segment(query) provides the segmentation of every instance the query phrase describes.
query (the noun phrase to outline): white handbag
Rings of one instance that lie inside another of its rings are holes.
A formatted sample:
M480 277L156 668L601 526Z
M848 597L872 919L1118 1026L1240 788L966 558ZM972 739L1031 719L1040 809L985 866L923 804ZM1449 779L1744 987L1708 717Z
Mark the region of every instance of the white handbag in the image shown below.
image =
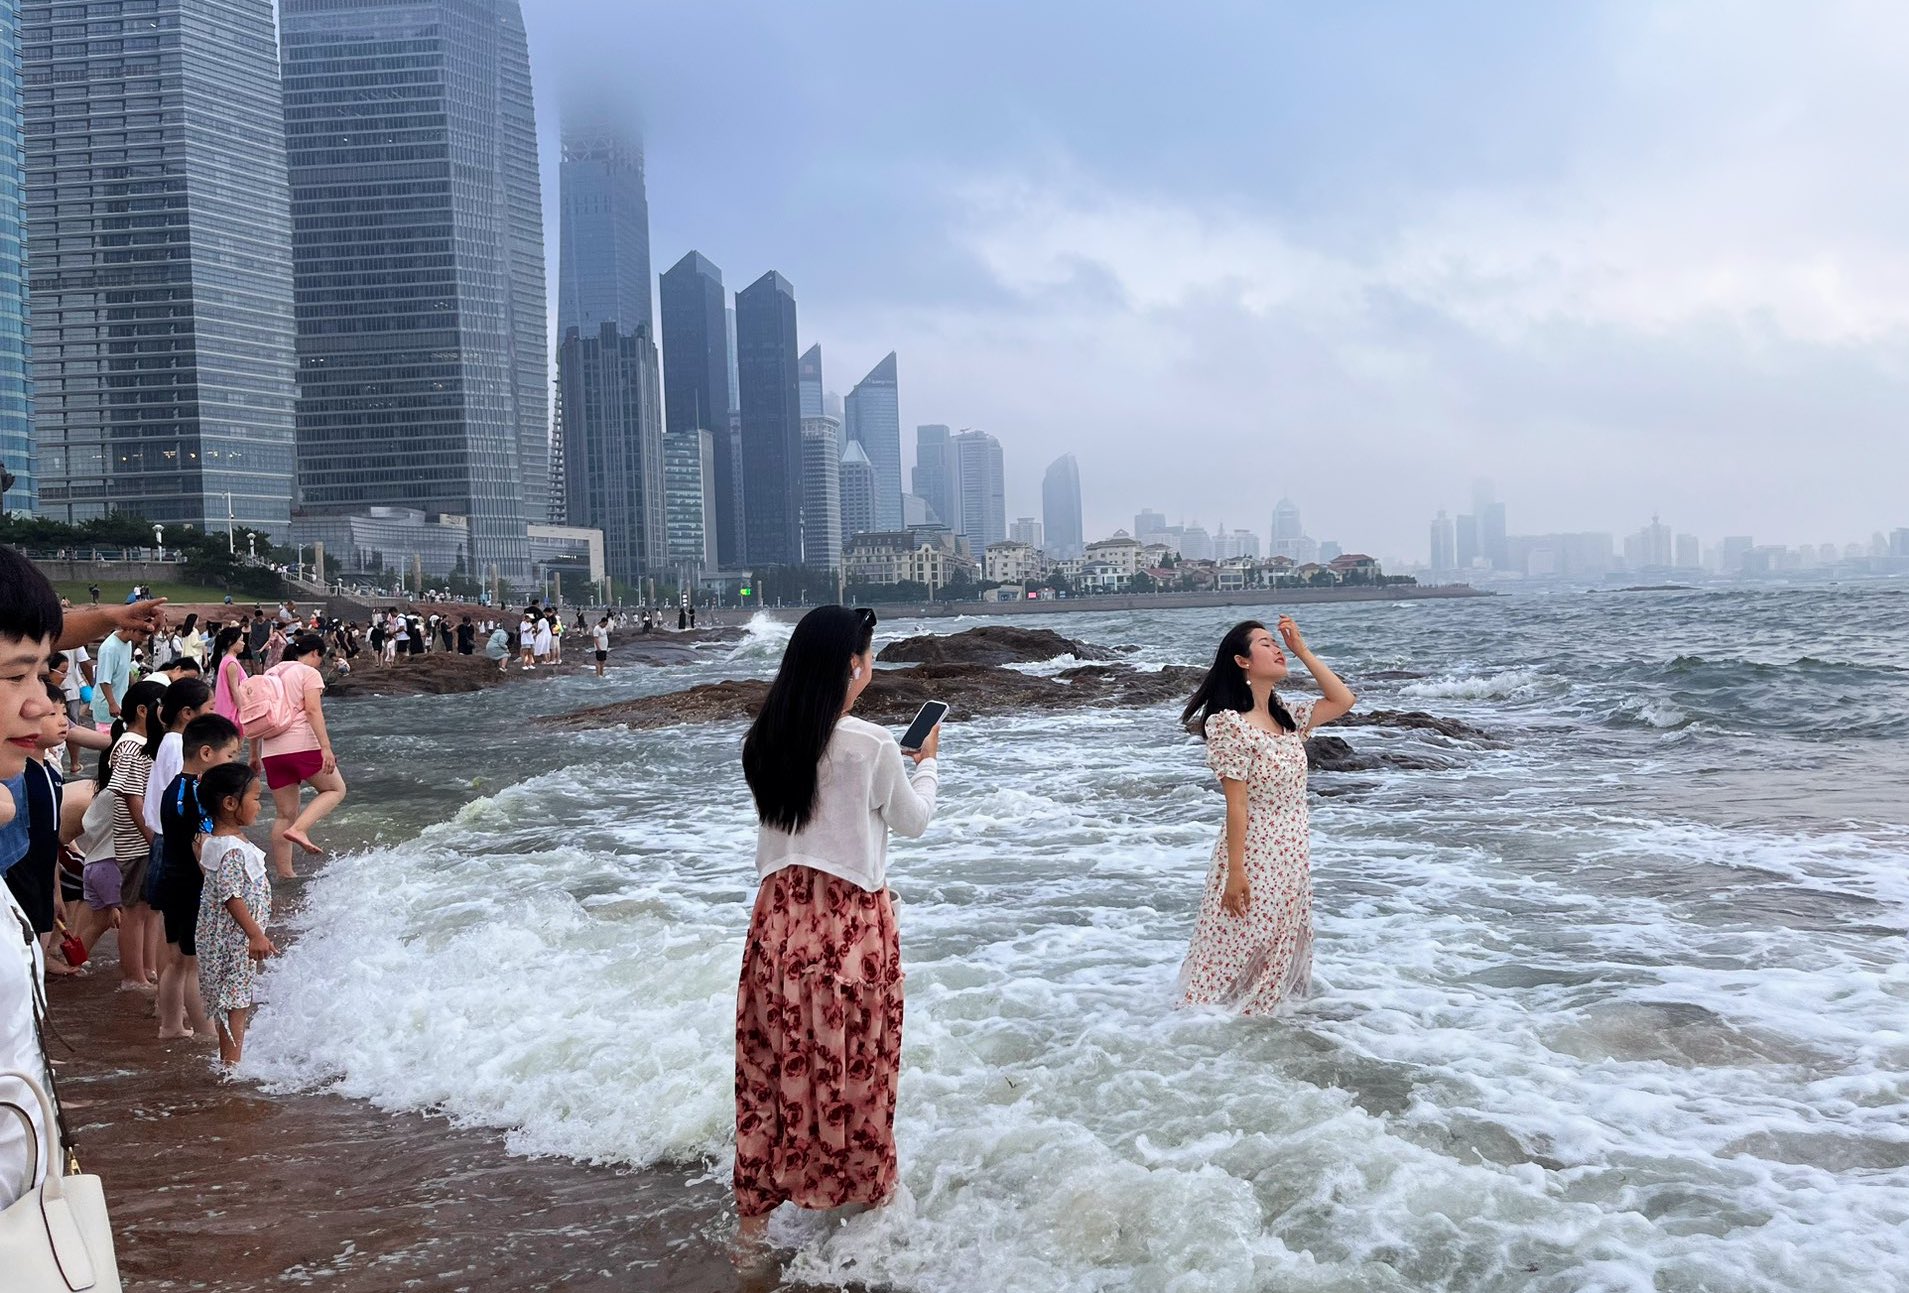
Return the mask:
M121 1284L102 1185L96 1175L82 1175L63 1118L47 1088L34 1076L17 1070L0 1070L0 1117L10 1114L22 1123L29 1152L27 1182L32 1182L45 1169L44 1180L28 1189L0 1214L0 1268L6 1293L120 1293ZM32 985L36 1030L44 1056L44 995L37 979ZM16 1087L25 1087L37 1102L40 1122L37 1128L26 1106L16 1102Z
M37 1175L43 1150L47 1169L44 1181L0 1213L0 1268L7 1272L5 1284L10 1293L120 1293L121 1285L102 1186L98 1176L78 1174L77 1160L68 1155L64 1175L58 1147L58 1130L51 1099L36 1080L18 1071L0 1071L0 1084L22 1083L37 1099L45 1131L42 1138L24 1106L0 1097L0 1110L20 1118L33 1155L28 1180Z

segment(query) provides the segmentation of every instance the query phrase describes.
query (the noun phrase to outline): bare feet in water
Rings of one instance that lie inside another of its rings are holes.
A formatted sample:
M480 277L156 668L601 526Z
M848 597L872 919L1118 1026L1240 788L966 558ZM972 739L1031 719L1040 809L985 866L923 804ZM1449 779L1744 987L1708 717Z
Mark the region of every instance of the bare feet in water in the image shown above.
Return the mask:
M780 1272L780 1263L776 1258L767 1238L768 1216L739 1218L737 1229L730 1245L729 1256L734 1267L745 1280L768 1278L770 1282L759 1286L766 1289L773 1286L773 1277ZM758 1287L753 1284L745 1284L745 1288Z
M286 829L283 833L283 837L307 853L315 856L322 855L322 850L309 837L306 833L294 826Z

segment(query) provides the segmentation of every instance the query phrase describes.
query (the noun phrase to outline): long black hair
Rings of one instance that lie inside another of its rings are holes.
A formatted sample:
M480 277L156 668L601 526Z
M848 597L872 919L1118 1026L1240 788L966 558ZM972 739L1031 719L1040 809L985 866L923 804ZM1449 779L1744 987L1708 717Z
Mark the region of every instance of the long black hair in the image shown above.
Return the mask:
M1235 625L1221 640L1213 664L1184 709L1181 718L1182 724L1203 736L1206 720L1213 714L1225 709L1248 714L1255 708L1255 701L1244 671L1236 657L1250 656L1252 635L1267 628L1261 621L1248 620ZM1284 731L1296 731L1297 724L1276 693L1270 693L1268 702L1271 715Z
M12 547L0 546L0 638L55 644L62 631L64 614L57 594L42 572Z
M228 650L235 641L243 644L247 642L244 628L237 625L228 625L220 629L215 639L212 654L215 670L221 666ZM241 658L247 652L241 650Z
M202 708L212 699L212 689L200 678L190 676L173 681L166 689L161 714L162 725L160 734L171 731L184 710ZM148 735L152 754L157 755L157 746Z
M742 762L761 823L793 833L802 829L812 817L817 789L819 762L842 715L850 684L850 660L868 650L877 621L874 611L829 604L809 611L795 627L774 681L744 740Z
M147 758L153 758L165 733L165 726L161 720L168 685L155 679L145 679L131 685L121 703L121 719L115 723L112 734L115 742L127 730L131 717L136 714L142 715L144 724L143 751Z
M199 801L216 823L221 823L225 799L243 800L257 773L243 760L212 766L201 777L199 787Z

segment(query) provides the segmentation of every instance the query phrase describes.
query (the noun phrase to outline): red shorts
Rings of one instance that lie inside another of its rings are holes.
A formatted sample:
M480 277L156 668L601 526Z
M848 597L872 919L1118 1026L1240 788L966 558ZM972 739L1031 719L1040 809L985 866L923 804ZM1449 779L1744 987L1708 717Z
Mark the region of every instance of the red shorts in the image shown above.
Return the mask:
M302 783L319 773L323 767L324 757L321 749L308 750L264 756L263 765L268 788L273 790Z

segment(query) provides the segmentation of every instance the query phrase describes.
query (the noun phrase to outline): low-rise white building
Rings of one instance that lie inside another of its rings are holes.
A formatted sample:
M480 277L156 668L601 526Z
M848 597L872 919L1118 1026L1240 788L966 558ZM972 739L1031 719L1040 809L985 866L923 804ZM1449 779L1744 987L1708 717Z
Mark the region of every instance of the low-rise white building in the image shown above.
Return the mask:
M1046 577L1047 563L1044 553L1028 543L1010 540L988 545L985 551L985 577L988 581L1006 584L1021 584Z
M1116 531L1115 536L1087 544L1085 551L1085 563L1104 563L1115 567L1124 578L1129 578L1138 571L1142 563L1143 545L1124 531Z

